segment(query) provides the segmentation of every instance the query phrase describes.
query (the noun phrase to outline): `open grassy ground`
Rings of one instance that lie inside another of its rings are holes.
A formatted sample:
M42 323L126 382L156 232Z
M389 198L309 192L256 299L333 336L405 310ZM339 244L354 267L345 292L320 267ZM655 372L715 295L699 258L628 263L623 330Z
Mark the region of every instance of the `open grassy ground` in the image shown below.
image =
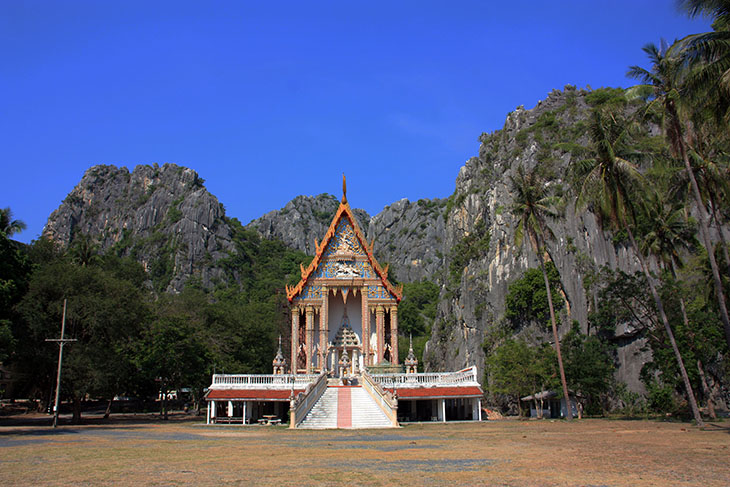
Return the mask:
M687 424L640 421L583 420L573 422L508 420L477 423L408 425L396 430L312 431L260 426L207 426L198 422L174 420L166 423L130 418L106 424L99 422L81 426L63 426L55 430L42 425L0 426L0 485L411 485L610 486L730 485L730 428L727 423L709 424L703 432Z

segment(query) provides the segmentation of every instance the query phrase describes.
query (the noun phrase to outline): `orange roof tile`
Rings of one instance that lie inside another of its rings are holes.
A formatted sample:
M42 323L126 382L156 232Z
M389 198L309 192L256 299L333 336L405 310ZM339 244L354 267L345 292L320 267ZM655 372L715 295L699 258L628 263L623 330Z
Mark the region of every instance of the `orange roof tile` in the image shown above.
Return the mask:
M322 241L318 243L314 258L306 269L301 264L301 279L299 283L292 287L286 286L287 297L290 302L302 291L309 278L315 271L319 265L325 250L330 241L334 236L338 225L343 216L348 218L359 241L365 251L370 263L380 279L384 287L394 296L398 302L402 299L403 291L402 285L396 287L387 280L387 265L385 270L379 265L372 252L374 246L368 244L362 232L359 227L346 198L343 192L343 197L336 213Z
M222 390L210 389L206 395L206 400L289 400L292 391L289 389L276 390L256 389L247 389L243 390L227 389ZM293 391L295 396L304 391L301 389Z
M467 386L463 387L434 387L412 388L401 388L395 389L395 391L399 399L418 399L431 398L454 397L477 397L483 394L481 388L476 386ZM388 389L392 392L394 389Z

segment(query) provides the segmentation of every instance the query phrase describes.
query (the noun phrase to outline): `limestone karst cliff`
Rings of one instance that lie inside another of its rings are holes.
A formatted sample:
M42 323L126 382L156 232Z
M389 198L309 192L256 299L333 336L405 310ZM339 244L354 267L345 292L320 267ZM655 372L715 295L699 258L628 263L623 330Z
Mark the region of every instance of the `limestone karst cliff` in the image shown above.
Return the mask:
M203 187L203 181L194 170L170 164L160 166L138 165L131 173L124 167L101 165L90 168L60 206L50 216L42 234L65 247L69 245L76 234L87 234L98 244L100 252L113 251L123 256L131 256L143 264L156 288L162 291L179 291L190 276L198 276L206 287L226 277L217 262L233 251L232 231L225 219L224 207Z
M515 222L509 211L512 201L510 178L521 164L527 169L540 165L550 175L553 193L568 195L571 162L587 157L589 112L595 107L609 102L621 93L611 89L590 91L567 87L562 91L554 91L532 109L518 108L507 116L503 129L480 136L479 152L459 170L453 195L447 199L399 200L372 217L362 210L353 210L368 240L375 240L375 253L381 265L390 264L390 275L401 283L426 279L436 282L441 288L437 314L423 358L427 370L455 370L474 363L483 371L485 360L484 343L503 321L508 287L529 268L537 267L537 258L530 249L514 247ZM44 234L67 246L75 233L91 234L103 249L134 257L145 265L158 290L179 291L190 276L198 276L206 287L228 277L221 260L234 253L233 231L218 200L207 192L195 171L173 165L136 167L133 172L111 166L97 166L89 169L58 210L51 215ZM561 334L576 320L585 331L593 296L585 277L603 266L634 273L639 266L625 242L601 231L591 211L577 215L572 197L567 198L564 218L549 223L556 237L547 247L560 274L562 287ZM312 256L315 239L322 238L338 205L337 197L326 195L296 197L283 208L269 212L246 226L265 238L281 240L289 246ZM651 358L645 339L628 321L615 330L617 378L635 391L644 391L639 376L642 365ZM515 331L551 341L546 331L534 327ZM661 139L655 127L648 127L647 137Z
M519 107L507 116L503 129L480 136L479 152L460 169L446 218L443 267L449 271L443 282L438 314L425 355L426 362L431 369L454 369L467 363L484 364L483 344L489 333L503 317L508 286L529 268L538 267L537 258L529 247L516 248L514 242L515 221L509 211L513 201L510 179L520 164L528 170L539 165L552 174L551 184L556 195L568 194L570 162L584 157L588 143L587 122L591 108L611 97L611 91L588 92L568 87L563 91L554 91L530 110ZM556 239L548 244L548 250L562 278L562 291L565 301L561 321L561 333L566 333L574 319L586 330L589 301L584 284L585 273L605 265L632 273L640 269L630 249L599 229L595 216L589 212L576 214L574 198L566 197L565 217L549 223ZM648 358L644 338L627 330L617 330L618 379L634 390L642 390L639 374L642 365ZM484 249L466 259L456 251L460 242L473 240L476 236L484 243ZM550 340L546 332L543 339Z
M402 199L386 207L379 213L371 218L363 209L353 209L359 225L370 241L375 241L377 258L383 265L390 264L390 275L398 281L409 282L433 278L440 273L443 257L441 252L445 223L444 216L445 200L420 200L415 203ZM314 255L314 239L322 240L340 201L328 193L315 196L298 196L281 209L272 211L248 224L246 228L255 229L263 238L277 238L293 248L309 254Z

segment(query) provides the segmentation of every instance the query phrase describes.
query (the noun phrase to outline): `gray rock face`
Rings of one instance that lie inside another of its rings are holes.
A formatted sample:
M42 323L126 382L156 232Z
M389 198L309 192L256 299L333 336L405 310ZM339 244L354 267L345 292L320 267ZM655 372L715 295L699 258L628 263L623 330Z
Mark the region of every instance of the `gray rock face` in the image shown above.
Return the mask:
M588 92L568 87L563 91L553 91L532 110L519 107L507 116L503 129L482 136L478 155L468 160L458 173L454 194L447 200L397 201L371 218L363 209L353 211L368 240L375 240L375 255L382 264L390 263L390 275L399 281L433 280L442 285L438 311L424 355L426 370L457 370L468 365L485 366L483 343L503 322L508 286L531 268L539 267L532 249L514 247L515 223L509 211L513 201L510 179L520 164L528 170L539 165L552 174L553 191L559 195L567 190L570 163L585 156L589 111ZM217 263L234 251L232 231L216 198L209 194L194 171L171 165L161 167L139 166L130 174L126 169L103 165L91 168L50 219L44 234L67 246L75 231L90 234L99 240L102 250L112 249L123 255L132 255L145 264L153 278L169 291L180 290L189 276L199 276L206 287L227 277ZM568 198L565 218L550 223L556 239L548 243L548 251L561 275L564 300L560 332L566 333L574 319L585 329L594 291L585 287L586 276L605 265L631 273L640 269L632 251L600 230L595 216L589 212L577 214L572 198ZM297 197L280 210L272 211L247 225L265 238L277 239L312 256L315 239L322 239L337 209L340 200L329 194ZM644 339L627 322L617 329L617 378L635 391L644 392L638 373L650 356ZM518 331L530 339L550 340L548 333L533 327Z
M375 240L375 254L382 265L389 263L392 269L391 273L398 281L409 282L431 279L440 274L443 261L442 249L445 230L444 212L447 200L436 199L430 200L423 199L411 204L406 198L388 206L370 220L367 232L369 241Z
M270 239L275 238L280 240L290 247L311 255L315 254L314 239L321 241L327 230L340 204L339 200L330 194L321 194L316 196L298 196L288 203L284 208L270 212L248 224L247 228L255 230L264 238ZM370 216L363 209L353 209L353 213L362 231L366 233Z
M369 242L375 239L377 260L383 265L390 264L389 274L397 280L410 282L433 277L439 273L443 257L440 251L445 225L444 215L445 200L420 200L414 204L404 199L389 206L372 218L363 209L352 209L358 223ZM322 240L339 205L339 200L328 193L315 196L297 196L282 209L272 211L248 224L247 228L256 230L262 237L279 239L291 247L311 255L315 252L314 239Z
M414 203L404 199L390 205L369 220L364 212L358 214L361 228L376 245L375 254L379 261L391 265L391 275L400 281L410 282L423 279L439 282L442 288L436 321L424 355L426 370L456 370L473 363L482 369L485 360L483 345L485 339L503 320L508 287L528 269L538 267L538 260L530 248L516 248L514 244L515 221L508 211L513 201L510 179L520 164L529 170L540 164L555 176L551 183L559 195L568 189L568 169L572 161L582 158L589 141L587 132L590 107L585 99L589 92L566 87L565 91L553 91L531 111L520 107L508 115L503 129L482 136L478 157L471 157L457 174L454 194L447 200L420 200ZM589 212L578 214L570 198L563 219L550 223L556 237L547 248L561 275L564 300L560 333L567 333L573 320L579 321L585 332L591 297L583 285L586 274L604 265L629 272L639 271L639 266L631 250L600 230L595 216ZM322 238L338 204L337 199L329 195L313 197L298 196L281 210L271 212L248 225L266 238L280 238L289 245L310 254L314 252L313 240ZM643 337L617 330L618 380L626 382L631 390L644 392L639 377L641 366L650 358ZM519 332L533 339L552 340L547 332L533 327Z
M223 207L203 186L203 181L193 170L170 164L160 166L137 166L131 174L127 169L113 166L95 166L87 170L79 184L71 191L60 207L51 214L43 234L66 248L77 233L88 234L96 240L102 252L114 251L123 256L131 255L143 264L160 290L180 291L189 276L198 276L205 287L227 277L215 263L233 251L231 227L224 220L225 215Z
M463 266L453 283L453 276L444 278L437 319L424 354L427 370L453 370L472 364L483 367L485 357L482 346L485 339L503 318L508 286L528 269L540 267L536 256L529 247L516 248L514 244L515 221L508 211L514 199L510 193L510 178L521 164L528 170L540 164L556 176L551 183L558 194L568 188L567 170L580 148L589 143L586 131L589 107L584 99L587 93L567 87L565 92L554 91L531 111L520 107L508 115L503 129L482 136L479 155L468 160L459 172L446 221L443 251L443 268L447 270L458 256L454 254L457 244L479 230L489 233L488 248ZM588 211L577 216L573 200L569 198L564 219L549 223L557 238L548 244L548 250L561 275L565 304L561 319L560 333L565 334L576 319L585 331L590 300L583 283L586 272L604 265L630 272L641 270L631 251L623 245L615 245L610 236L600 230L594 215ZM638 376L641 366L649 357L642 349L643 337L619 341L617 379L627 383L630 389L644 391ZM532 329L523 332L549 340L549 336L543 331Z

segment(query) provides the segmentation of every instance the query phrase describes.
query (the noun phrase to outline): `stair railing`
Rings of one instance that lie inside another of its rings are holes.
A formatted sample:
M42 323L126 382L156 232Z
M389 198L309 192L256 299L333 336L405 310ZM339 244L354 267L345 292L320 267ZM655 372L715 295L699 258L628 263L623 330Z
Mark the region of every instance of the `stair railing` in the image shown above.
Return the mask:
M327 388L327 374L324 370L314 382L309 383L304 391L290 401L290 428L296 428L305 418L312 408L324 393Z
M398 402L395 396L389 391L384 390L371 376L367 371L363 371L361 375L362 377L362 386L375 401L391 423L393 427L398 427L397 414Z

